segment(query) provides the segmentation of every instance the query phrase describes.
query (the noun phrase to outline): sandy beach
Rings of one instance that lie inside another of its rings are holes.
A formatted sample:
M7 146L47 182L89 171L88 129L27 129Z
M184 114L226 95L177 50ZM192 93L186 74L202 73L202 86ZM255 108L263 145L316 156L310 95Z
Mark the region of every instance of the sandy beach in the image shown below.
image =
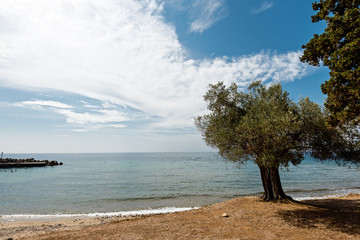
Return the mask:
M246 197L234 199L198 209L184 212L148 216L132 217L88 218L78 218L56 219L9 222L1 222L0 239L12 238L17 239L360 239L360 195L350 195L345 197L302 201L301 203L286 203L264 202L258 197Z

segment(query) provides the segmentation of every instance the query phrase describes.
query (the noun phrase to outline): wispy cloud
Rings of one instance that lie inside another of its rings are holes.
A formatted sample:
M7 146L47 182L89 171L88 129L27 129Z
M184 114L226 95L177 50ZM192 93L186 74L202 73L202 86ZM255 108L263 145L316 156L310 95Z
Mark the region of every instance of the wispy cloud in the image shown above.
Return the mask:
M225 0L195 0L193 4L192 5L191 16L192 14L192 21L189 28L191 32L200 32L200 33L209 28L215 23L220 20L226 17L227 13L225 4Z
M200 33L210 28L217 22L224 18L228 15L228 12L226 4L226 0L167 0L166 4L177 11L186 12L189 22L189 32L198 32Z
M273 7L274 4L271 2L263 2L260 7L256 8L255 7L252 11L252 14L256 14L255 15L259 13L267 10L272 7Z
M95 130L107 127L122 128L126 126L120 123L128 121L129 120L125 113L118 109L114 109L115 106L111 104L103 104L104 109L86 109L87 105L83 105L82 110L86 112L77 112L74 107L64 103L53 101L34 100L32 101L26 101L20 102L13 104L14 106L28 108L41 111L50 111L65 116L66 122L75 127L72 131L83 131Z
M25 101L18 103L13 104L16 106L23 107L30 107L34 109L39 109L41 110L45 108L55 108L68 109L72 109L73 107L67 104L61 103L62 102L52 101L37 100L34 100L30 101Z
M299 61L300 51L287 53L263 52L245 56L201 59L195 60L190 57L179 41L173 26L167 23L162 14L162 5L154 0L142 1L124 0L120 1L102 0L73 1L69 0L39 0L35 3L24 0L1 1L0 16L2 24L0 31L0 85L14 88L32 90L46 90L66 92L97 100L98 104L84 104L85 110L79 111L73 107L49 101L22 102L23 105L45 108L63 115L68 123L76 126L111 127L122 127L125 120L134 118L132 108L149 125L156 128L193 128L193 117L207 110L202 98L207 89L209 83L223 81L228 84L234 82L244 86L259 78L265 81L291 81L305 75L307 66ZM217 13L223 6L223 1L206 1L206 9L194 30L203 31L221 17ZM119 107L103 106L110 103Z

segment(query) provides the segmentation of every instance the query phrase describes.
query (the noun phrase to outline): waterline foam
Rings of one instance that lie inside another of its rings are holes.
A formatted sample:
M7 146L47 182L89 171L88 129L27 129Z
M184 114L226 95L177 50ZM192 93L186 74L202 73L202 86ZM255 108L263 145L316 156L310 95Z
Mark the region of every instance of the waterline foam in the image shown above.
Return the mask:
M198 207L186 207L182 208L168 207L164 207L166 208L152 209L140 210L121 212L96 213L82 214L46 214L40 215L42 214L22 214L4 215L0 216L0 221L4 221L8 222L10 221L33 220L55 219L66 218L76 218L99 217L113 217L117 216L121 217L140 216L153 215L179 212L192 210L194 209L198 209Z
M331 194L320 196L314 196L298 197L294 197L294 200L300 201L305 200L309 200L324 199L337 198L341 197L345 197L352 194L359 195L360 195L360 189L343 189L341 190L337 190L333 193L335 194Z

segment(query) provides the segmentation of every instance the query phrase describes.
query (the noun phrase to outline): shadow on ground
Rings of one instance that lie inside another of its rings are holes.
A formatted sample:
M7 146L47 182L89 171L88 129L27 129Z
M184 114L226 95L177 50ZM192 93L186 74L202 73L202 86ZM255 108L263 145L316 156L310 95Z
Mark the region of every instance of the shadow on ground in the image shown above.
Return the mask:
M325 227L329 230L338 231L354 235L360 235L360 200L344 199L325 199L320 200L315 200L303 201L308 207L303 209L278 211L279 216L291 225L304 228L321 228Z

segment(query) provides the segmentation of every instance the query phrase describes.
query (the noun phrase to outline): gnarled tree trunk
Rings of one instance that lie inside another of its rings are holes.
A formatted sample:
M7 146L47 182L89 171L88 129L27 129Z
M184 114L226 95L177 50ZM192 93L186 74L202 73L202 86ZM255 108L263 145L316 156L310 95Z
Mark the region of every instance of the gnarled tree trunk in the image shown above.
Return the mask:
M261 175L262 184L264 189L264 194L262 197L263 200L268 201L274 199L274 195L273 194L271 180L269 170L267 167L259 166L260 171Z
M285 199L292 200L292 198L286 195L283 190L281 183L279 171L279 167L269 167L259 166L261 175L262 183L264 190L263 200L267 201L274 200L280 200Z

